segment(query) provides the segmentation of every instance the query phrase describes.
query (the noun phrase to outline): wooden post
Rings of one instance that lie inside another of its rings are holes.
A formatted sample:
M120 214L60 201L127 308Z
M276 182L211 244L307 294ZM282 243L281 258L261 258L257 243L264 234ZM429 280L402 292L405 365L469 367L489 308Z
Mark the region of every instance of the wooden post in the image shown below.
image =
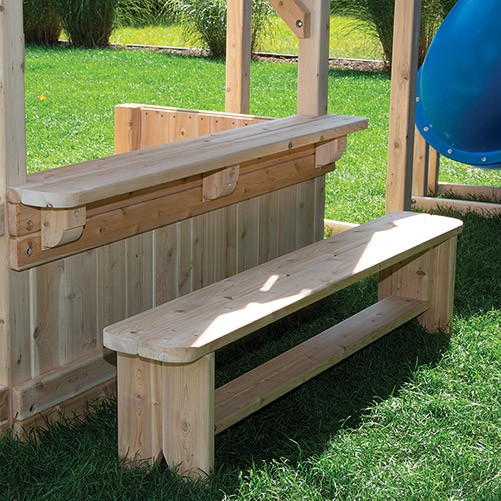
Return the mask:
M1 3L0 18L0 198L3 203L6 199L6 190L8 186L25 182L26 176L25 112L24 81L24 41L22 17L22 0L5 0ZM29 314L26 309L28 292L28 274L12 272L8 264L8 231L0 239L0 385L11 386L14 380L29 378L29 353L21 353L24 359L18 369L13 359L18 357L23 340L28 338L29 334L24 331ZM13 302L10 298L13 290L18 296ZM5 399L2 405L7 407L7 415L11 418ZM5 228L7 228L7 219L4 219ZM6 210L3 218L7 217ZM22 332L16 335L21 328Z
M402 210L410 210L411 206L412 171L414 138L415 103L417 74L418 46L420 19L421 0L395 0L395 9L391 89L387 176L386 213Z
M330 4L329 0L303 0L303 4L310 11L311 19L310 38L298 39L298 76L297 99L297 115L322 115L327 113L328 75Z
M250 72L251 50L251 28L252 18L251 7L252 3L251 0L228 0L227 13L227 34L226 57L226 87L225 112L241 113L248 114L250 106Z

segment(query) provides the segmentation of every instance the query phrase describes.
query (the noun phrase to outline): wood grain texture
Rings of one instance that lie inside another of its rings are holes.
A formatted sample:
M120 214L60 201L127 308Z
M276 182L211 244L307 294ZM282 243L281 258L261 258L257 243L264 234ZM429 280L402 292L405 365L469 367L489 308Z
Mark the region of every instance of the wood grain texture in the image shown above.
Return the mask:
M10 416L9 399L9 388L5 386L0 386L0 422L4 421L9 420Z
M25 182L26 178L25 100L24 71L25 67L24 52L24 42L21 1L2 2L2 11L0 15L0 186L0 198L4 204L7 199L6 193L8 186ZM9 387L13 380L22 379L28 375L30 353L25 340L29 330L26 325L29 318L26 301L21 298L28 296L28 282L25 275L17 276L10 271L6 259L8 255L8 238L6 234L0 237L0 385ZM3 430L11 424L11 416L5 421L0 420ZM5 229L7 225L7 218L5 212L2 216L1 226ZM19 304L11 300L12 294L20 294ZM23 360L20 366L16 366L17 360Z
M321 116L327 114L328 74L329 42L330 0L303 0L304 7L311 13L310 24L311 29L309 38L299 38L298 43L298 74L297 97L297 115Z
M252 0L229 0L227 6L226 60L225 110L226 112L243 113L249 113L250 99L250 73L251 51L252 5Z
M66 359L68 363L72 361L94 353L102 347L102 333L98 331L97 306L97 250L92 250L65 259L65 274L64 281L65 292L66 334L67 338L66 353Z
M269 0L270 4L281 18L287 25L297 38L302 39L309 38L311 31L311 15L309 10L301 0Z
M12 406L13 414L17 420L23 421L59 403L72 398L116 377L116 353L105 350L92 356L72 362L22 384L13 387L12 394Z
M430 197L414 197L413 202L413 207L426 210L435 210L439 209L450 208L460 212L476 212L480 214L490 213L491 214L501 214L501 203L481 202L462 200L446 199Z
M316 243L195 292L189 295L104 329L105 345L111 349L126 353L138 353L144 357L172 363L179 363L193 361L264 326L371 274L419 255L459 233L462 227L461 221L443 217L401 212L389 215Z
M386 202L386 213L410 209L412 185L412 168L414 148L414 133L415 101L417 81L418 45L420 18L421 0L396 0L395 5L393 48L390 110Z
M152 464L160 459L162 448L162 393L161 364L119 353L117 357L118 399L118 440L119 456L129 462L136 460L148 460Z
M26 437L26 433L35 427L40 428L46 428L46 422L54 422L59 421L64 417L70 418L74 416L80 416L86 411L92 412L94 408L90 404L94 404L101 399L109 399L116 395L116 380L113 379L105 383L63 402L60 402L47 410L23 421L13 421L13 428L14 435L22 439Z
M214 354L210 354L193 363L178 365L163 364L162 371L163 397L163 451L167 464L171 467L179 466L178 473L195 478L209 474L214 467Z
M60 366L66 363L66 325L64 267L64 261L60 260L36 268L30 271L30 318L32 340L31 355L32 376L35 377Z
M450 334L451 329L453 309L456 265L457 241L457 237L455 237L437 246L433 250L433 259L430 302L430 308L418 318L422 326L431 332L443 331Z
M215 393L215 433L219 433L254 412L307 381L421 313L428 307L423 301L390 297L343 321L236 379L217 389Z
M325 115L318 117L307 116L283 118L200 137L193 137L186 140L90 161L75 165L29 174L27 183L8 188L9 201L33 206L61 208L77 207L116 196L234 165L264 156L280 153L324 140L333 139L367 128L367 119L340 115ZM189 134L189 128L178 124L175 130L182 138ZM181 120L181 115L175 115L177 121Z

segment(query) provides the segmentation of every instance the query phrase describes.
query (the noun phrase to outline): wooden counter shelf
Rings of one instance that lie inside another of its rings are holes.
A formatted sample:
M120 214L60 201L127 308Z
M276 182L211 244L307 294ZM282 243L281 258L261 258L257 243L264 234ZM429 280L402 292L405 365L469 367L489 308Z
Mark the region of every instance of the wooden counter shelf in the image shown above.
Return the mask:
M8 198L10 261L11 268L21 270L147 231L323 175L332 170L345 149L347 134L367 128L367 118L338 115L324 115L319 117L297 116L278 119L234 129L31 174L24 184L8 187Z

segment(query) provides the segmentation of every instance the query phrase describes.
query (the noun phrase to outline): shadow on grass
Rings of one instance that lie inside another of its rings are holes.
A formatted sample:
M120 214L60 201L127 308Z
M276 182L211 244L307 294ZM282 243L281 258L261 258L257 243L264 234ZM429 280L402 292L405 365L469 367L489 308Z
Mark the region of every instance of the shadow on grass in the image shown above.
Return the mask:
M413 375L417 367L436 363L449 345L449 335L429 335L414 321L386 336L249 417L216 437L216 464L218 468L247 469L254 463L283 457L293 464L304 460L306 456L320 455L328 445L330 439L342 428L357 426L369 407L397 392ZM256 360L264 354L276 351L273 356L284 350L313 335L374 302L376 283L373 279L361 284L357 284L288 319L260 332L254 337L236 345L234 349L224 351L219 359L223 367L217 367L217 376L219 383L226 382L226 375L245 372L264 360Z

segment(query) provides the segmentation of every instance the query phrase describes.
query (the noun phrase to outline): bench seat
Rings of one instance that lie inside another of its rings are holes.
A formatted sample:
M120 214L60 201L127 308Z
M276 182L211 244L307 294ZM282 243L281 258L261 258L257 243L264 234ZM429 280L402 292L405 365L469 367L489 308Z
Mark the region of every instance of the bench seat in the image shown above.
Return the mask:
M170 465L181 464L181 472L208 471L213 467L213 433L218 433L378 338L418 315L423 325L431 331L449 328L452 314L452 298L454 282L456 237L461 232L462 222L454 219L426 214L396 212L295 251L105 328L104 345L119 352L119 430L122 456L135 451L143 457L157 458L162 452ZM218 389L214 390L214 351L374 273L380 273L379 302ZM137 423L138 378L141 378L141 424ZM149 405L152 413L145 424L144 408ZM146 392L145 373L150 378ZM153 423L156 430L145 429ZM148 446L144 447L146 434Z

